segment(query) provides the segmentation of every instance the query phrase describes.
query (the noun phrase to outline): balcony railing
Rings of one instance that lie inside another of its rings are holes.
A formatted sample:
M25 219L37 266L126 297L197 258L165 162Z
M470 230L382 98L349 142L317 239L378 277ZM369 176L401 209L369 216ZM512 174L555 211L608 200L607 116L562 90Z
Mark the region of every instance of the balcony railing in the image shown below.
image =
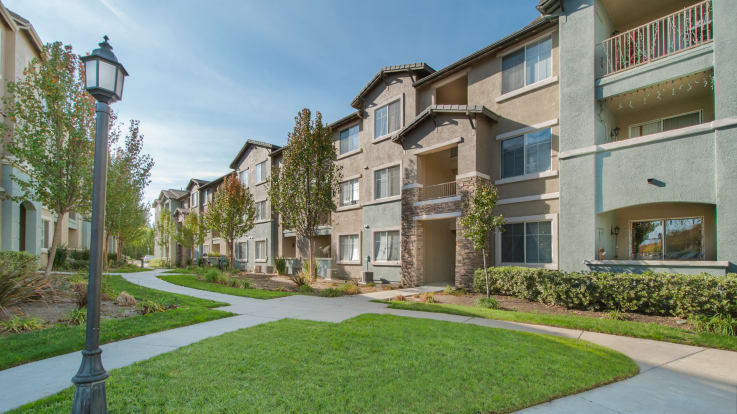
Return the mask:
M457 193L457 186L455 180L454 182L450 182L433 185L425 186L419 189L419 201L429 200L442 198L455 196Z
M711 0L706 0L666 16L609 38L599 44L603 54L601 60L601 75L605 76L627 70L686 50L712 41L713 37Z

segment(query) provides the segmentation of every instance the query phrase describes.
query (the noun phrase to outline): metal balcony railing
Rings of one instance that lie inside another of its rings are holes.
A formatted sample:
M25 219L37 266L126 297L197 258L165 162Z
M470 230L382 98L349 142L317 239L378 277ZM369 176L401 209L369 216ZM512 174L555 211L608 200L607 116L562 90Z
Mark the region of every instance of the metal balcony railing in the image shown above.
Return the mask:
M457 186L455 181L451 182L425 186L419 189L419 201L429 200L442 198L455 196L457 193Z
M671 14L609 38L599 44L602 53L601 58L601 75L606 76L630 69L686 50L713 41L712 12L711 0L705 0Z

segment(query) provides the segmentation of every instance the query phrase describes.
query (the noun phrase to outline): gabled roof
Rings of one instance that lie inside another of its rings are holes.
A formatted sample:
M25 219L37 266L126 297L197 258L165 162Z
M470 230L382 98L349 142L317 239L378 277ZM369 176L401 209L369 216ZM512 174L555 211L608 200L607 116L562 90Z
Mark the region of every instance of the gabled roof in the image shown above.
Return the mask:
M529 24L520 30L505 37L443 68L433 73L414 82L415 87L443 78L465 68L480 59L497 52L517 42L523 38L549 28L557 24L557 17L553 16L543 16L534 20Z
M441 113L461 114L470 115L482 115L495 122L498 122L499 118L496 114L484 106L476 105L431 105L423 111L409 124L399 131L392 141L397 142L401 141L406 135L421 124L428 119L432 119L434 114Z
M259 146L273 151L282 147L267 142L255 140L248 139L238 153L231 163L229 167L236 170L238 162L241 158L246 152L249 146Z
M332 123L328 124L328 127L332 129L353 121L360 119L359 113L358 111L347 115L337 120Z
M33 26L29 21L16 13L6 8L0 2L0 5L3 11L7 11L8 16L12 19L13 23L10 28L16 29L16 28L25 32L31 42L36 48L39 53L43 50L43 44ZM0 12L1 15L5 13Z
M202 185L200 188L201 189L216 187L223 181L225 177L235 174L231 171L217 178Z
M385 67L378 71L376 75L371 79L351 102L351 106L357 109L361 109L362 98L377 84L382 81L384 76L388 74L395 73L405 72L418 75L418 79L435 72L434 69L425 63L413 63L409 64L390 66Z
M182 190L174 189L166 189L161 191L159 196L158 199L166 198L171 199L177 200L188 194L188 192Z
M193 185L201 186L207 183L208 182L207 180L197 179L191 178L186 188L188 190L190 190L191 189Z

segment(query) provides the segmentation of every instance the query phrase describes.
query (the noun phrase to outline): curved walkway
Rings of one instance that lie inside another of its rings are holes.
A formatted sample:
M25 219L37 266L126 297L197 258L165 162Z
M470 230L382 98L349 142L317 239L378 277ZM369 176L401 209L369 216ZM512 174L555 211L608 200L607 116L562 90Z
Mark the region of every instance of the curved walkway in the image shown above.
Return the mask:
M174 285L157 278L160 271L123 274L128 281L156 289L229 303L227 307L219 308L239 315L103 345L103 360L107 370L125 366L213 336L283 318L290 318L337 322L365 313L382 313L440 320L578 338L614 349L631 357L640 366L640 373L632 378L519 411L526 414L552 413L556 414L591 413L605 414L622 413L684 413L737 414L737 353L719 350L561 328L500 321L446 314L389 309L383 304L371 302L371 294L334 298L297 295L267 300L233 296ZM70 379L78 369L81 356L80 351L0 371L0 411L8 410L57 392L71 385Z

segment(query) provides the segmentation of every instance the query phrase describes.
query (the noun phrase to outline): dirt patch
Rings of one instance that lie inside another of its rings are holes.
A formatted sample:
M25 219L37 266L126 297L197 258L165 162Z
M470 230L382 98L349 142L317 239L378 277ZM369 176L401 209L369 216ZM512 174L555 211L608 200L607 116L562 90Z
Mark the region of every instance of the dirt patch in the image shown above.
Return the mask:
M270 274L248 273L241 273L232 276L241 279L248 280L253 288L268 290L287 291L293 292L297 290L295 285L290 279L285 276ZM311 283L312 288L319 291L329 288L337 288L349 282L348 280L327 280L318 278L315 282ZM361 293L367 293L379 291L395 289L399 287L397 284L378 284L374 286L359 285Z
M603 319L607 319L608 312L572 310L559 306L543 304L509 296L491 295L498 303L500 309L504 310L535 313L548 314L575 315ZM636 313L622 313L631 321L645 323L656 323L665 326L684 329L692 329L689 323L678 323L683 319L676 317L670 317L638 314ZM486 297L482 294L473 294L455 295L438 292L434 296L437 303L462 305L467 306L475 306L477 298ZM420 302L420 297L418 296L407 297L408 301Z
M60 323L65 321L72 310L76 309L76 302L72 299L62 298L58 298L57 301L48 303L38 302L25 303L8 309L10 315L21 315L27 317L36 317L48 324ZM136 306L129 306L125 307L116 305L113 301L103 301L101 304L101 318L108 319L121 318L140 315L141 314Z

